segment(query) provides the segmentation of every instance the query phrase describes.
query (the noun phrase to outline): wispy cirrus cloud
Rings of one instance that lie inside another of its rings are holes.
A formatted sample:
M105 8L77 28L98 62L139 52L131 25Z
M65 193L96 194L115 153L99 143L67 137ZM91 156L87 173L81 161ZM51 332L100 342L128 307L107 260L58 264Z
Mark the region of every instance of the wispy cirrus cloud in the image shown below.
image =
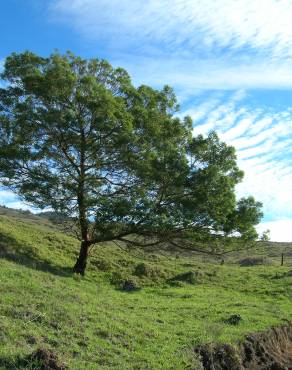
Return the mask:
M114 64L122 65L129 70L135 81L140 83L146 80L148 84L157 85L168 83L176 87L182 97L197 90L217 89L286 88L292 87L291 65L289 59L292 55L292 3L288 0L220 0L216 1L186 0L134 0L49 0L51 17L67 24L91 43L91 47L106 53Z
M207 111L199 118L194 117L195 123L194 134L206 133L211 129L216 129L221 139L236 148L239 167L245 171L245 177L242 183L238 185L237 190L238 196L253 195L264 204L265 222L277 221L273 227L280 226L280 220L292 220L292 194L291 190L292 178L292 114L289 108L280 112L266 107L249 107L249 100L244 97L240 100L236 99L232 95L227 98L222 96L221 103ZM291 237L289 228L281 240ZM201 104L206 107L206 101Z
M56 0L52 2L51 9L68 20L74 22L76 27L89 38L102 38L118 47L125 43L136 45L140 40L149 41L155 46L155 42L169 50L175 47L189 51L200 49L206 53L223 48L229 48L232 53L247 46L257 52L267 50L275 57L290 56L292 52L292 26L291 22L292 4L290 0L246 0L242 1L234 0L203 1L199 0L151 0L146 1L140 0Z

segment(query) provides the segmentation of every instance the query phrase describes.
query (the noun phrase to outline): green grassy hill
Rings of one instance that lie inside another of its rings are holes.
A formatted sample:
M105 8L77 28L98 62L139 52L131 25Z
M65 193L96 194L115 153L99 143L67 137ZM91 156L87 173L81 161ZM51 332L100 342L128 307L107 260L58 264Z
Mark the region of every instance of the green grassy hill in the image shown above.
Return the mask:
M236 253L225 258L225 263L199 255L161 254L157 252L145 253L139 250L126 251L110 243L102 246L97 246L92 252L87 274L83 279L72 275L71 270L77 255L79 242L73 238L63 234L46 218L0 208L0 369L35 369L40 368L27 360L29 355L39 348L52 349L70 369L191 369L199 369L200 365L194 354L194 349L198 344L210 342L234 343L248 333L259 331L292 319L292 244L269 243L252 251ZM142 289L131 292L120 291L119 286L126 280L131 280ZM243 259L257 257L265 264L242 268L238 262ZM235 313L243 318L238 325L232 325L226 320ZM285 253L285 267L280 267L280 254Z

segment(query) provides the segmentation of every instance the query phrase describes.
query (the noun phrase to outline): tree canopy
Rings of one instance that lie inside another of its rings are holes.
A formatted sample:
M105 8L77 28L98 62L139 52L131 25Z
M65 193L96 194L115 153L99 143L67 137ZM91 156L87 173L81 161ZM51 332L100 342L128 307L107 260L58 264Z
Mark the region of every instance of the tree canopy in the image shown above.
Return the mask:
M91 245L111 240L131 245L152 246L167 246L214 252L222 251L227 244L238 242L250 242L257 238L255 227L262 215L261 204L252 197L236 200L235 187L243 178L243 172L237 167L235 149L220 141L216 133L212 132L206 137L192 135L192 122L190 116L180 119L177 113L179 108L173 90L167 85L160 91L144 85L135 87L126 71L120 68L113 68L107 61L95 59L85 60L70 53L63 55L56 53L44 58L29 52L7 56L2 74L3 86L0 90L0 179L3 185L9 187L26 201L42 209L52 209L76 220L81 244L79 257L74 268L75 272L83 274L85 270L88 250Z

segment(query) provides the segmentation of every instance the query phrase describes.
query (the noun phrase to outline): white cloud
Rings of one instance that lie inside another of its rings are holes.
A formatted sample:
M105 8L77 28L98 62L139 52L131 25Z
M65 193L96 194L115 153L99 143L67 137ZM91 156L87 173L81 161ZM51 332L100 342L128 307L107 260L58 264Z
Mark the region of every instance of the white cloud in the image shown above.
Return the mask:
M283 220L278 220L266 222L264 222L258 225L257 229L260 234L266 230L270 230L270 240L272 241L285 242L292 242L292 220L290 219L281 219Z
M238 121L236 125L232 127L227 131L226 131L221 135L223 140L225 141L229 141L235 139L244 135L253 123L253 121L255 117L251 115L247 115L249 116L245 117ZM233 123L235 122L234 120Z
M195 90L218 89L279 88L292 88L292 77L289 57L292 57L292 2L288 0L205 0L147 0L51 0L50 13L53 18L66 23L86 39L91 41L91 50L101 50L110 55L111 63L125 67L130 72L136 83L145 83L157 86L167 83L176 87L182 97L193 95Z
M8 190L4 190L0 188L0 205L2 204L6 204L7 202L11 202L16 200L16 197L14 193Z
M15 202L8 203L8 205L7 205L9 208L21 210L28 210L32 212L36 212L38 210L35 208L30 206L23 202L19 201L15 201Z
M186 116L187 115L191 116L194 122L206 117L206 116L210 111L215 109L218 105L220 101L218 98L214 98L209 100L208 100L203 103L198 107L192 108L184 111L182 115L182 116Z
M36 213L37 209L36 208L20 200L20 198L14 193L8 190L5 190L0 188L0 205L4 205L9 207L10 208L26 210L29 210Z
M170 84L180 91L185 89L185 95L187 91L189 96L193 96L194 89L203 90L234 90L243 89L245 90L253 88L270 89L274 88L281 89L287 89L292 87L292 81L291 66L289 62L278 63L273 63L268 59L264 61L253 60L247 64L239 58L238 60L225 58L222 62L219 58L203 58L199 56L194 56L188 59L182 59L180 55L162 56L150 58L131 54L126 56L111 57L111 61L114 65L118 65L126 68L136 83L145 83L149 85L160 86L166 84Z
M206 50L229 47L233 50L249 47L256 50L260 48L268 49L274 57L292 54L292 26L291 22L292 4L290 0L220 0L216 1L186 0L134 0L54 0L52 4L52 10L73 23L78 30L90 38L103 38L119 47L121 43L134 44L139 43L141 39L153 43L163 43L168 49L183 45L190 50L200 48Z
M261 108L251 108L247 105L245 100L235 100L232 96L226 101L222 97L222 104L218 103L216 107L205 113L203 120L198 120L199 124L195 125L194 134L205 133L209 130L216 128L220 138L237 149L237 154L239 167L245 171L244 181L236 187L238 196L254 195L257 200L263 202L263 209L266 216L273 219L292 218L292 193L291 189L292 179L292 115L289 109L279 112ZM202 121L207 123L199 125ZM208 106L204 102L204 107Z

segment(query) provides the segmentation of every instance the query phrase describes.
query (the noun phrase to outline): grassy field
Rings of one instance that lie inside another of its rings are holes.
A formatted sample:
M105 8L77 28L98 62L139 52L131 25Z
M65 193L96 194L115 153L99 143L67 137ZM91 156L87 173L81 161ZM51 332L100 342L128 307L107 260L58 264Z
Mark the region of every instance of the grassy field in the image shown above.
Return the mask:
M224 264L199 255L189 255L146 253L138 250L127 252L112 244L97 247L93 250L87 275L83 278L72 275L71 270L78 251L78 241L57 231L49 221L27 214L0 209L0 369L34 369L33 364L24 365L23 359L38 348L54 349L60 360L68 365L69 369L156 369L201 369L193 350L199 343L216 342L234 343L248 333L259 331L292 319L292 258L292 245L271 243L248 252L235 253L226 258ZM242 268L238 262L243 258L261 257L265 264ZM119 284L125 280L131 280L142 289L131 292L120 291ZM226 320L235 313L243 317L238 325L231 325ZM191 282L183 282L174 276L192 271ZM280 267L280 254L285 252L285 267Z

